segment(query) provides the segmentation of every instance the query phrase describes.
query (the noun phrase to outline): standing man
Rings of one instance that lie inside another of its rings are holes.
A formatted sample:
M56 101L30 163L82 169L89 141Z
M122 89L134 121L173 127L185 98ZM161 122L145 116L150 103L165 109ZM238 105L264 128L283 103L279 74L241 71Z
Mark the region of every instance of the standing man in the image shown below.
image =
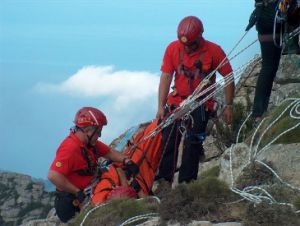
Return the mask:
M256 29L258 33L258 38L260 45L262 61L262 66L257 80L253 105L252 114L255 127L261 121L263 114L267 111L274 80L278 69L282 51L282 46L279 46L280 41L281 23L275 23L277 7L279 7L279 3L285 4L284 1L278 0L255 0L255 9L250 18L246 31L248 31L252 26L256 25ZM299 26L300 4L300 0L292 0L288 3L294 7L289 7L288 13L289 17L287 22L295 26ZM296 36L293 40L296 44L295 54L300 52L300 48L297 43L298 39Z
M94 177L99 173L97 165L98 161L98 158L102 156L113 161L121 162L125 165L125 169L129 175L135 176L138 172L138 166L125 155L112 149L97 139L101 136L103 126L107 124L106 116L98 109L91 107L82 107L77 113L74 121L75 125L72 129L68 137L62 142L57 151L56 156L49 170L48 178L56 187L55 209L58 216L62 222L66 222L76 215L74 214L80 211L80 207L86 196L83 190L90 185Z
M182 101L188 97L208 74L218 67L218 66L226 57L224 51L216 44L204 39L202 35L204 30L201 20L194 16L189 16L182 19L178 27L177 32L178 40L171 42L166 49L161 67L162 72L159 86L157 118L162 119L170 112L174 110ZM204 155L202 144L205 138L205 132L209 116L209 114L215 110L214 108L216 103L213 99L209 99L204 104L200 106L192 112L191 118L188 122L178 119L172 124L162 131L163 137L164 151L157 178L167 181L170 187L173 180L178 154L178 148L181 138L181 134L178 129L184 122L186 129L186 133L182 158L182 163L179 172L179 183L185 182L188 183L192 180L197 180L198 168L200 160ZM232 82L225 87L225 103L224 118L227 123L231 123L232 119L232 108L234 92L234 82ZM232 71L231 65L227 62L217 70L223 77L229 75ZM173 77L175 77L173 91L169 94L170 87ZM210 80L210 84L215 83L215 74Z

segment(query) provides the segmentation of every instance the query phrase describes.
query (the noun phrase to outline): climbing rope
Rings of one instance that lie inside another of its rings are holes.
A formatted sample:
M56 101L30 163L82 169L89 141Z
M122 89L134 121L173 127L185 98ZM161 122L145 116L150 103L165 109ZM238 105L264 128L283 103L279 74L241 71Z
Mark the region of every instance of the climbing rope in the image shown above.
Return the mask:
M108 204L110 203L102 203L104 204L97 205L87 212L87 213L84 217L80 225L81 226L83 226L88 216L93 212L98 209L107 205Z
M137 144L132 146L132 150L141 143L152 137L156 136L161 130L165 128L171 124L177 119L187 114L189 114L199 106L212 97L218 92L231 82L238 79L241 75L243 70L248 66L259 59L259 57L255 57L247 63L237 69L228 75L224 77L224 81L217 82L205 89L203 89L208 83L210 78L216 73L218 69L226 64L231 60L232 60L248 49L252 45L257 42L257 39L253 41L248 45L241 50L239 52L229 59L227 58L232 54L248 33L248 31L246 31L234 46L228 54L214 70L199 84L191 95L181 103L179 107L171 114L165 119L151 132L146 136L143 137ZM204 99L198 102L198 98L206 94L211 91ZM233 75L233 74L235 74L235 79ZM214 91L211 90L215 89Z
M180 117L190 113L196 108L205 102L212 97L217 93L222 90L227 85L233 81L241 76L242 72L245 68L246 67L258 59L256 56L253 60L251 60L246 64L238 68L237 70L231 73L224 77L224 81L220 81L213 84L207 88L190 98L185 100L181 104L162 124L162 128L164 128L171 124L173 121ZM205 94L209 93L206 97L199 101L195 101L199 98L202 96L207 95ZM233 74L233 73L237 76L234 79ZM210 91L215 90L212 92Z
M84 217L80 225L81 226L83 226L86 220L90 214L94 212L94 211L107 205L111 203L112 202L108 202L106 203L105 203L97 205L88 211ZM148 199L152 199L156 201L158 203L160 203L161 202L159 198L156 196L149 196L145 198L136 199L136 201L138 201ZM151 214L153 215L152 217L154 217L155 214L158 215L158 213L151 213L147 218L148 219L151 218ZM140 215L138 216L143 216L145 220L146 218L145 219L146 215L148 214L142 214L144 215ZM124 223L120 225L120 226L124 224L125 222ZM129 224L128 222L125 224ZM139 220L141 220L140 218Z
M252 137L249 149L249 159L247 163L242 167L241 172L247 167L250 163L255 162L260 164L270 171L282 184L289 188L293 190L300 191L300 188L292 185L286 182L277 174L275 170L265 163L261 161L256 159L259 152L260 154L268 148L277 140L282 136L292 130L299 126L300 126L300 122L297 123L284 131L275 137L274 139L259 150L258 149L260 145L261 141L263 137L270 128L278 122L281 117L290 109L289 114L289 118L299 120L300 118L300 98L288 98L282 101L281 105L288 101L292 101L272 122L262 133L258 140L257 144L254 149L254 138L257 134L259 129L264 122L264 120L259 124L252 136ZM283 205L291 207L292 209L296 209L291 203L283 202L279 202L275 200L273 196L263 187L268 187L267 185L255 186L247 186L241 190L234 187L234 181L233 169L232 165L233 153L232 155L234 145L232 145L229 150L229 157L231 184L231 190L235 193L241 196L242 198L254 203L258 204L265 200L272 204ZM236 141L238 141L242 128L250 118L251 114L249 114L244 121L239 129ZM300 210L294 212L300 213Z
M143 214L136 216L133 217L128 219L119 225L119 226L123 226L132 224L138 222L140 222L142 220L147 220L158 217L160 215L157 213L146 213L148 214Z
M296 28L291 32L286 35L285 40L286 41L288 41L294 38L295 36L300 34L300 26L299 26Z
M161 127L161 129L165 128L166 127L172 123L177 119L187 114L189 114L198 107L202 104L203 104L217 93L222 90L223 90L223 88L236 79L240 78L245 68L251 64L259 59L257 56L244 65L240 67L235 71L231 73L224 77L224 81L220 81L215 83L197 94L188 100L183 101L181 105L164 121ZM196 101L199 97L206 95L204 98L199 101ZM233 73L237 76L233 77ZM211 92L210 93L211 90L215 90Z
M264 130L258 141L257 145L255 149L254 154L256 156L258 151L258 147L260 144L264 136L267 132L273 125L279 121L279 120L289 108L291 108L290 113L290 114L289 114L292 119L291 113L295 107L299 107L300 105L299 99L296 99L286 107L276 119L272 121L268 127ZM266 145L265 146L264 148L259 151L262 152L265 150L272 144L280 137L291 130L299 126L300 122L299 123L287 130L286 130L273 139L273 140Z

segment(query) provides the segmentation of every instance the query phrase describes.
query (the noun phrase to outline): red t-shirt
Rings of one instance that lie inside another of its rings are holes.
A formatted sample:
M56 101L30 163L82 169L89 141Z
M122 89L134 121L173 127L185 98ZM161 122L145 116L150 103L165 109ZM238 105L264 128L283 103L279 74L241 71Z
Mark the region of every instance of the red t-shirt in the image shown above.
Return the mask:
M168 97L168 104L173 104L178 106L186 97L190 95L190 86L187 77L183 75L178 72L178 68L180 64L180 54L184 53L182 62L185 68L191 71L196 71L195 62L200 59L202 66L202 73L209 73L213 70L216 69L226 56L224 52L221 47L216 44L206 40L203 40L202 46L195 52L188 54L181 43L177 40L169 44L165 52L161 69L162 72L173 75L175 73L174 87L179 95L175 95L170 94ZM217 70L222 76L226 76L232 72L232 68L229 62ZM192 88L195 89L199 84L203 80L199 75L192 80ZM209 108L213 107L212 106L212 100L208 100L205 105ZM215 82L215 75L211 79L214 84Z
M91 163L97 163L97 160L91 148L87 148L74 134L72 131L69 136L62 142L57 151L56 156L50 167L50 169L58 172L64 175L70 182L81 190L87 187L90 183L93 177L94 176L81 176L75 171L87 169L87 162L84 158L81 152L81 148L85 148L90 158ZM109 152L110 148L102 142L98 141L96 143L96 147L99 156L104 156Z

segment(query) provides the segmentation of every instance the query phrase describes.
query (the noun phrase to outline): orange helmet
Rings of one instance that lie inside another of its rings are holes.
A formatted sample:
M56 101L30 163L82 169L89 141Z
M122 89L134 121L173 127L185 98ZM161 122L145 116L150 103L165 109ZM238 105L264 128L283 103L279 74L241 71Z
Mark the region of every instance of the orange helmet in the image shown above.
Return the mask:
M181 43L187 45L188 45L194 42L200 37L201 37L204 30L203 25L200 19L194 16L189 16L182 19L178 26L177 33L178 38Z
M97 109L92 107L83 107L76 113L74 121L75 125L80 128L82 127L91 126L101 127L102 126L107 125L107 120L105 115L104 114L104 113Z

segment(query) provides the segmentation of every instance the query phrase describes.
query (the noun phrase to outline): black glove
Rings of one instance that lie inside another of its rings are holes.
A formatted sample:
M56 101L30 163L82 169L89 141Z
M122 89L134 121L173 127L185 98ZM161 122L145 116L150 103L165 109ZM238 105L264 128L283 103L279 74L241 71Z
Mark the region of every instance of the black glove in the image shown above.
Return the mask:
M76 200L80 201L78 202L81 203L85 200L86 196L83 190L81 190L75 194Z
M139 172L139 168L138 165L131 160L129 160L125 163L126 158L125 160L124 158L125 171L126 177L128 181L131 177L136 177Z
M138 193L141 189L141 187L136 179L135 179L131 182L130 186Z
M258 14L257 10L258 12L257 7L251 14L249 20L249 22L245 30L245 31L249 31L256 23L258 19Z
M263 7L262 5L257 5L251 14L249 20L249 22L245 30L248 31L254 26L259 19L262 13Z

